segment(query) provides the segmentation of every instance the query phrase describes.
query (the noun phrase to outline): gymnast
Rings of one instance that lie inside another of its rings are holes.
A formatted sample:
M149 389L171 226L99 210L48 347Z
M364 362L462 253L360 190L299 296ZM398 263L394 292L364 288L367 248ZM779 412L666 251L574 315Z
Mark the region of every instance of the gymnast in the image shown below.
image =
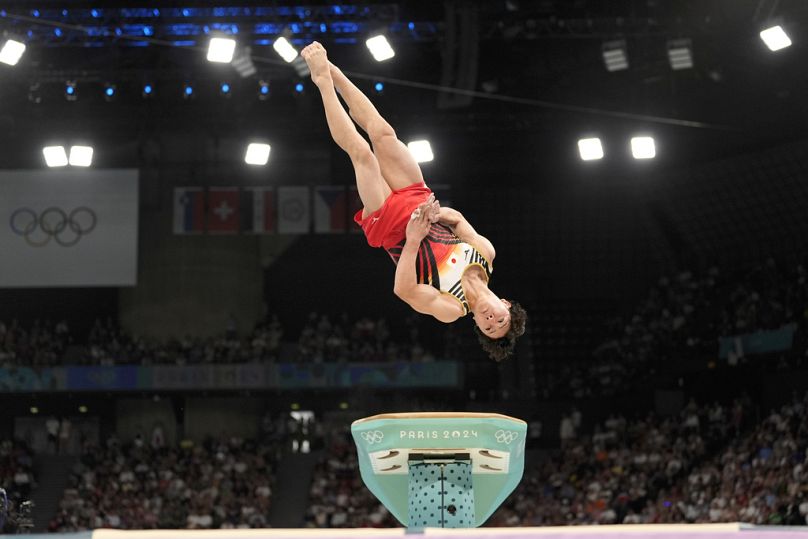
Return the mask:
M396 264L394 293L418 312L430 315L442 322L451 323L471 312L480 344L493 360L500 361L512 354L516 339L525 332L526 312L518 303L499 298L489 287L495 253L492 243L473 228L459 211L441 206L425 183L419 166L407 148L365 95L335 66L329 62L324 46L315 41L303 49L302 55L320 92L330 133L334 141L349 155L355 172L357 188L364 208L353 217L364 232L370 246L384 248ZM357 130L351 118L367 133L373 148ZM350 117L340 102L337 91L348 105Z

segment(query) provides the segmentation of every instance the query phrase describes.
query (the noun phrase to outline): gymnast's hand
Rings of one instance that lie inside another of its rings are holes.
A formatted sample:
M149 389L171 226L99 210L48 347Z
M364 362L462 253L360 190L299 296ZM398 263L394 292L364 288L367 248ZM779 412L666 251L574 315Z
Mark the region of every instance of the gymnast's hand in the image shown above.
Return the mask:
M420 243L429 231L431 223L430 220L430 209L434 202L434 194L427 201L414 210L406 228L406 238L408 242L413 242Z
M428 218L431 223L436 223L439 221L441 208L440 204L438 200L434 199L434 194L430 197L433 201L429 207L428 214Z

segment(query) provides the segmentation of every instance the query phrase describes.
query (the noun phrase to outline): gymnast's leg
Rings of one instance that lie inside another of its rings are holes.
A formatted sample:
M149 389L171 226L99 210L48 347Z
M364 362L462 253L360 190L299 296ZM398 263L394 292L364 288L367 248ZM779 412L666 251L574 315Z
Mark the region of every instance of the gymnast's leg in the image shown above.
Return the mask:
M333 139L350 157L355 171L358 192L364 206L364 217L381 207L391 191L381 174L379 163L368 143L360 134L339 100L334 87L325 50L319 43L314 42L303 49L301 54L310 68L312 79L320 91L328 126Z
M336 88L350 109L350 115L354 120L368 135L371 141L374 153L379 163L382 176L392 190L398 190L424 181L420 168L408 149L397 137L392 127L380 114L368 98L334 65L330 63L330 73Z

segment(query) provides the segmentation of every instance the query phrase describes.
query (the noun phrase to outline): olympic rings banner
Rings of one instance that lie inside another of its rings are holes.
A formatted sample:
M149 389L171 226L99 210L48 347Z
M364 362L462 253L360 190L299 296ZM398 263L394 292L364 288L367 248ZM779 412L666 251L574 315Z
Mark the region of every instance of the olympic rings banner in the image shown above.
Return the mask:
M86 170L51 170L0 171L0 283L0 287L117 286L132 286L136 284L138 212L138 171L130 169Z

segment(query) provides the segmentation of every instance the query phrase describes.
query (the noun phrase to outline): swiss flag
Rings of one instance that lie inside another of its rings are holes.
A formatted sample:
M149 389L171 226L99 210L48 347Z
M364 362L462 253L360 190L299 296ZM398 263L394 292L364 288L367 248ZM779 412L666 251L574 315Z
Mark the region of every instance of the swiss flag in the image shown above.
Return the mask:
M207 219L207 231L213 233L237 233L239 229L240 218L239 217L239 195L238 188L230 187L211 187L208 192Z

